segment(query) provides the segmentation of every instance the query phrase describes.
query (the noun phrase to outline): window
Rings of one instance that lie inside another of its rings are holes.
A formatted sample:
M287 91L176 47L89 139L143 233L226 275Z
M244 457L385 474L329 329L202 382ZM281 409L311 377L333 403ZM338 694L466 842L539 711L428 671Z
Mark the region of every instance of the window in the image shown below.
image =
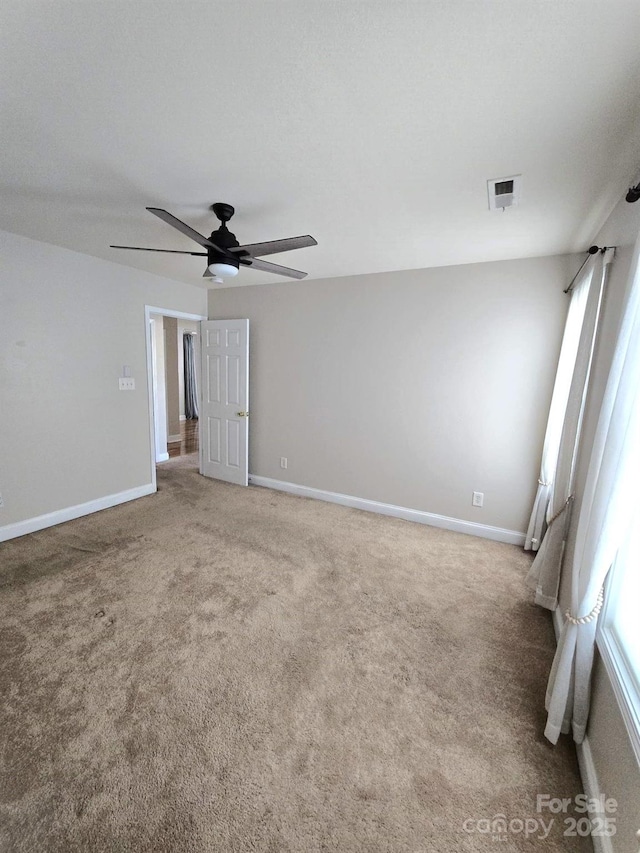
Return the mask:
M611 571L606 591L606 604L601 619L598 640L598 645L626 724L637 759L640 763L640 514L625 544L620 550Z

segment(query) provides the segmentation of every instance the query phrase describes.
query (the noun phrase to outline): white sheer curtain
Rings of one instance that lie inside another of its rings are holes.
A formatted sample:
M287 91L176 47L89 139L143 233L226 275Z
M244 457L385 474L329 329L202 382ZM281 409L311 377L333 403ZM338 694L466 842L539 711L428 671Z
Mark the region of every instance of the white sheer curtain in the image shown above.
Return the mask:
M589 377L596 331L607 264L613 259L613 249L608 249L603 253L595 254L593 262L586 265L590 272L587 288L583 319L562 424L556 463L546 515L547 530L527 578L528 583L536 589L535 603L552 610L556 608L563 552L570 513L576 452L580 434L586 389Z
M636 244L621 326L596 430L578 522L576 548L571 566L564 567L571 575L571 606L566 615L549 679L546 703L548 719L544 735L555 744L561 732L573 731L574 741L581 742L584 738L590 703L590 684L597 620L603 601L603 584L617 552L627 535L636 503L633 499L640 463L640 236Z
M561 435L578 348L588 295L594 272L594 259L590 256L577 278L571 291L570 302L566 321L545 436L537 492L526 536L525 550L538 550L546 525L546 517L558 456Z

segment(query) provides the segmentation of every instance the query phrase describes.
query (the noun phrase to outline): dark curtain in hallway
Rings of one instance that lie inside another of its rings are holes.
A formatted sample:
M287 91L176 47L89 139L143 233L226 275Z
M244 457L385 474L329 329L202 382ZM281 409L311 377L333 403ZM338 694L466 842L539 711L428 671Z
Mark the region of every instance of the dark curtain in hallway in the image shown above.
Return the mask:
M199 417L198 407L196 382L195 361L194 336L189 333L183 333L184 362L184 382L185 404L185 413L186 419L195 419Z

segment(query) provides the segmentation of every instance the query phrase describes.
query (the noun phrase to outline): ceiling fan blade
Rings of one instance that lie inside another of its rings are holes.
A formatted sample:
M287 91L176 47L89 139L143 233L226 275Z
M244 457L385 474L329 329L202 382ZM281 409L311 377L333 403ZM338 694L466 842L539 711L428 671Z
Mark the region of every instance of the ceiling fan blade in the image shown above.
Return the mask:
M283 252L317 245L317 241L310 235L295 237L244 245L229 249L230 252L242 254L247 254L250 256L262 256L270 254Z
M207 238L200 234L189 226L166 211L162 209L147 207L146 209L202 246L206 248L212 248L218 251L223 251Z
M195 256L207 256L207 252L193 252L177 250L158 249L154 248L137 247L114 245L110 245L110 248L114 248L132 250L147 251L169 253L183 254Z
M303 279L308 273L268 262L254 258L246 257L239 258L241 264L248 266L254 269L284 276L295 279Z

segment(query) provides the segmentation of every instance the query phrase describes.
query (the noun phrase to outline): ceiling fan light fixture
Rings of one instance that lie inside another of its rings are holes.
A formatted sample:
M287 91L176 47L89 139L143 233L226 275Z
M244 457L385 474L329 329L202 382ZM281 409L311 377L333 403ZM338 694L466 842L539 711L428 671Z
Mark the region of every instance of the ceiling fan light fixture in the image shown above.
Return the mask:
M239 265L236 266L229 262L219 262L215 261L208 265L209 272L216 277L227 278L236 276L239 271Z

